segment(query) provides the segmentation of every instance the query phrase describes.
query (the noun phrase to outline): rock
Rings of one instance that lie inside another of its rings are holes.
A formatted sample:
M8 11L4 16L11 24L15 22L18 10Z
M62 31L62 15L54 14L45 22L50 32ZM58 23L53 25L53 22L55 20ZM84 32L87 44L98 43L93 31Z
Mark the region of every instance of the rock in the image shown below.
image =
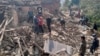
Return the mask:
M51 34L54 36L58 36L58 33L56 31L52 31Z
M49 38L49 34L45 34L44 33L43 38L48 39Z
M77 54L71 55L74 56L79 56L79 53L75 53Z
M68 34L64 31L62 31L64 35Z

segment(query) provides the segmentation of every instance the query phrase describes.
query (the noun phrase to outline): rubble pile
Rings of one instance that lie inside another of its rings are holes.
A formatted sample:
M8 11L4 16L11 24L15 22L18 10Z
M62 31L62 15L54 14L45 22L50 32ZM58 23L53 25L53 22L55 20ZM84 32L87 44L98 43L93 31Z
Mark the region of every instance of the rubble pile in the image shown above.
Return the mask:
M25 22L23 27L22 25L21 25L15 28L10 28L12 27L8 25L12 24L14 23L12 23L15 18L16 20L16 18L10 17L6 17L6 19L4 19L4 20L0 25L0 56L4 56L2 55L6 56L8 55L11 56L15 56L13 55L17 56L32 55L38 55L38 56L44 53L43 46L44 48L44 42L49 39L55 41L56 41L63 44L68 45L72 47L73 47L73 54L78 53L78 52L80 45L80 41L81 43L80 36L84 33L81 33L78 26L79 26L78 23L79 22L77 22L73 19L69 18L71 17L67 17L65 18L66 24L65 29L62 29L60 23L56 17L54 16L56 18L53 18L52 30L51 35L51 37L48 32L47 27L45 27L44 31L46 32L43 34L36 35L33 30L34 27L33 24L28 24L27 22L27 26ZM66 52L67 51L64 51L60 52L53 56L61 56L67 55ZM22 16L23 19L21 19L21 21L27 20L24 17L26 15ZM91 39L89 38L88 40L90 41ZM18 13L18 16L17 17L20 15ZM21 11L20 13L22 13ZM51 15L53 15L52 13ZM54 55L50 55L52 56ZM44 16L45 18L45 15ZM12 19L9 19L10 18ZM20 21L20 18L19 20ZM24 22L21 22L22 23Z
M80 34L82 34L78 31L78 27L76 26L72 23L68 23L68 25L66 22L66 29L64 30L60 30L60 27L55 26L56 28L52 31L56 32L57 35L53 36L52 37L53 40L56 40L68 45L69 43L69 45L73 45L73 47L76 46L72 44L76 43L80 43L76 41L78 40L79 42L80 38Z
M79 46L80 40L80 34L82 34L78 31L78 27L72 22L68 21L68 19L64 19L66 20L66 26L65 30L61 29L62 28L58 26L60 26L59 21L56 20L54 21L55 23L51 25L55 25L52 27L52 31L51 35L52 34L50 38L49 35L46 33L44 33L44 35L41 35L41 34L37 36L32 30L32 27L30 26L21 26L16 28L12 28L8 27L8 24L12 22L10 21L13 21L14 18L13 17L10 19L5 19L4 24L3 22L0 26L2 26L0 32L1 39L0 43L1 41L0 49L1 47L1 52L6 54L9 55L7 54L12 55L17 55L19 51L20 53L20 55L24 55L24 53L28 48L29 47L31 46L29 45L33 45L33 44L38 46L39 49L42 50L44 43L45 39L46 41L45 37L47 38L48 37L53 40L57 41L64 44L72 46L73 48L77 48L75 47ZM17 50L20 49L20 51ZM45 34L46 36L44 36Z
M55 10L57 11L53 12L54 14L49 13L53 10L57 9L59 6L59 2L57 5L54 0L52 5L56 5L54 6L50 6L48 3L47 5L43 4L42 6L46 8L48 8L43 11L44 22L45 26L44 29L45 33L43 34L38 34L38 35L34 33L33 28L34 30L34 24L27 23L28 18L28 14L27 16L29 9L30 11L30 4L29 7L26 2L25 4L28 6L22 6L20 5L22 4L19 4L20 6L15 5L16 6L11 5L10 7L6 7L8 8L3 10L5 11L4 17L4 21L3 19L2 24L0 20L1 25L0 23L0 56L26 56L24 55L29 56L27 55L32 56L45 56L43 55L45 50L44 51L45 41L50 40L54 42L55 43L52 43L51 46L52 48L52 44L56 43L55 44L55 45L58 44L59 46L60 47L56 46L56 49L53 50L56 52L58 52L54 55L49 55L52 56L64 56L68 55L67 51L61 51L60 49L61 47L62 49L64 45L66 48L66 44L67 46L71 46L73 50L73 54L79 53L78 52L80 45L80 41L81 43L80 37L83 33L82 32L84 31L80 32L78 21L74 21L78 19L72 19L68 16L64 16L67 15L60 12L62 11ZM46 17L47 19L48 15L50 15L55 18L53 18L51 35L49 35L46 24L45 19ZM61 15L61 17L66 17L65 19L66 23L65 25L65 29L62 29L62 28L58 19ZM90 42L87 43L90 43L91 42L92 39L88 37L90 37L89 35L87 38L87 41L90 41ZM31 9L34 11L34 15L38 14L37 13L37 9L36 12L35 10ZM48 10L50 7L50 12L48 12ZM57 49L59 49L60 52L59 53ZM37 0L35 1L39 1L41 0ZM51 43L47 43L45 44L49 44ZM38 6L38 5L36 6L37 8ZM71 53L70 56L72 55ZM35 7L34 8L36 9ZM49 46L48 47L49 49Z
M1 28L2 29L4 29L2 32L2 30L0 30L1 31L0 36L2 36L3 37L1 43L0 47L1 51L1 53L5 53L7 55L20 55L18 54L23 55L24 55L24 53L30 46L31 45L35 46L34 45L37 47L38 45L38 49L41 50L42 50L44 43L44 41L47 39L44 37L48 37L50 36L46 33L44 33L44 35L41 35L41 34L37 36L37 34L36 36L32 30L32 27L30 26L21 26L16 28L12 28L6 29L7 25L6 26L5 25ZM64 44L72 46L73 48L77 48L75 47L79 46L80 38L80 34L82 34L78 31L78 27L77 27L72 23L67 22L66 25L66 29L65 30L61 30L60 26L59 28L56 24L54 24L55 26L52 30L52 34L50 38L51 39L59 42ZM44 36L45 34L47 36ZM5 27L5 28L3 27L5 26ZM19 52L21 53L18 53Z
M24 53L25 49L26 51L29 46L30 41L32 41L31 38L32 38L31 35L32 31L31 33L31 28L27 26L23 26L15 29L14 28L7 30L6 29L0 33L1 39L2 37L0 44L1 42L0 47L0 51L5 54L8 55L17 55L18 53L19 48L20 49L21 55L20 56ZM34 36L33 37L34 39Z

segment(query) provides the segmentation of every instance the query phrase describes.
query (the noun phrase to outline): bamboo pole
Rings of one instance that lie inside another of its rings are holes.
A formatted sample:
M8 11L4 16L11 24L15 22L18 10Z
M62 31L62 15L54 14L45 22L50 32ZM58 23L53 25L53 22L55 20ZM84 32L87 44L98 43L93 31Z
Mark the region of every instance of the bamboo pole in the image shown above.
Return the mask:
M3 29L1 30L2 34L0 40L0 46L3 39L4 34L6 27L13 19L13 16L8 22L8 18L6 21Z
M20 42L20 38L17 39L17 40L19 47L20 51L22 56L24 56L22 49Z
M3 41L4 31L7 25L8 19L5 24L3 29L2 30L2 34L0 40L0 44L1 46L2 39Z

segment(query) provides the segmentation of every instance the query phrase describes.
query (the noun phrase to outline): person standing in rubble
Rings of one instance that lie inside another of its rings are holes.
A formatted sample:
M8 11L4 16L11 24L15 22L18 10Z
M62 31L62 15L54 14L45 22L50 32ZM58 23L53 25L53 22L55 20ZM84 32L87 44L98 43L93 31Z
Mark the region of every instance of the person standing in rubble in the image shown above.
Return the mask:
M61 18L60 22L62 30L63 29L65 29L65 23L66 23L64 19L65 18Z
M92 54L98 49L99 45L99 41L96 35L97 34L93 34L94 39L92 45L90 49L90 51Z
M52 18L50 17L49 16L46 20L47 25L48 29L48 30L51 36L51 28Z
M30 10L28 12L28 22L31 23L32 23L33 19L33 15L34 17L33 12L34 11Z
M42 16L38 16L38 21L39 31L40 33L44 33L43 26L44 25L43 18Z
M88 22L89 20L86 16L85 19L85 25L89 26L88 25Z
M82 15L80 20L80 24L83 25L85 25L85 15Z
M34 31L37 35L39 33L39 29L37 16L34 16L33 20L34 26Z
M84 56L86 51L86 43L85 36L82 36L81 38L82 42L81 46L79 51L80 51L79 55L82 56Z
M97 27L96 21L93 26L93 29L97 31L98 29L98 25Z

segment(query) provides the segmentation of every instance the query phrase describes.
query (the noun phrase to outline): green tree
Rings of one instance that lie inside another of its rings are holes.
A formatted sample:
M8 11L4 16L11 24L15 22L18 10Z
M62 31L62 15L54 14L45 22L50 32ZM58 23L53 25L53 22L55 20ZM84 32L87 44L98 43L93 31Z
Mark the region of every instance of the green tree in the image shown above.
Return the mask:
M91 23L92 25L95 21L98 25L99 27L100 25L100 0L72 0L70 3L69 0L66 0L65 5L66 6L67 5L68 6L72 4L78 5L78 3L80 7L83 11L83 15L84 13L89 19L89 20Z
M85 15L89 18L91 23L93 24L95 21L98 25L99 27L100 25L100 0L80 0L80 6L82 10L83 10Z

